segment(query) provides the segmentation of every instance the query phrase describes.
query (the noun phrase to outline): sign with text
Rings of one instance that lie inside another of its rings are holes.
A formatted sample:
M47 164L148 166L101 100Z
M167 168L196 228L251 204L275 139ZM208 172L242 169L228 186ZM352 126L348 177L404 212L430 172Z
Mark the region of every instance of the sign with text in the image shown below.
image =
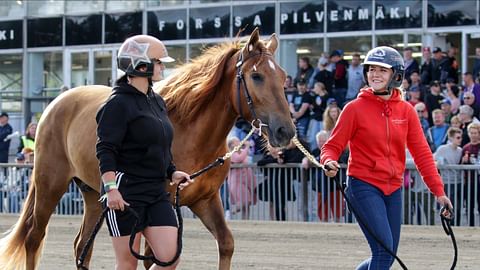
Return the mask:
M233 7L233 36L235 36L241 29L245 30L240 34L243 36L251 34L254 29L258 27L261 35L270 35L275 32L275 4L257 4L255 5L239 5Z
M16 21L0 21L0 49L4 49L23 48L23 37L22 32L23 34L22 28L23 24L21 19Z
M179 40L186 39L187 23L186 25L187 13L186 9L179 10L172 10L150 11L147 14L147 31L149 35L153 35L161 40Z
M191 39L204 38L213 38L226 37L230 36L229 26L230 24L230 7L209 7L207 8L198 8L190 9L190 18L189 33Z

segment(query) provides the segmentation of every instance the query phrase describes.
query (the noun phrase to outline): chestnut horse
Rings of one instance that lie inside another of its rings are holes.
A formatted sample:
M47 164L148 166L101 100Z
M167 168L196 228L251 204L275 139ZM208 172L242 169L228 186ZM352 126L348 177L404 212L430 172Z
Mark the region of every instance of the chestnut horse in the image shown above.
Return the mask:
M267 42L260 40L257 28L251 35L243 48L238 40L210 48L192 62L179 67L175 73L154 87L165 99L175 131L172 152L177 168L192 173L202 168L227 152L226 138L239 115L252 122L255 117L269 126L263 128L273 146L286 146L295 134L295 130L284 94L283 86L286 76L285 72L276 62L273 56L278 46L278 39L274 33ZM73 178L90 188L82 189L84 204L83 222L74 242L74 255L78 258L102 211L101 205L98 201L101 183L97 160L95 155L96 129L95 115L100 106L111 95L111 88L103 86L83 86L72 89L61 95L47 107L39 122L37 133L34 168L29 193L18 221L0 241L0 269L21 269L34 270L38 263L50 216ZM201 220L217 241L219 253L219 269L230 269L234 246L233 236L224 219L219 189L227 175L229 168L228 164L215 168L196 178L195 183L181 192L181 204L189 207ZM85 260L85 266L89 265L91 250ZM243 75L243 80L237 83L237 75ZM168 187L172 194L175 187Z

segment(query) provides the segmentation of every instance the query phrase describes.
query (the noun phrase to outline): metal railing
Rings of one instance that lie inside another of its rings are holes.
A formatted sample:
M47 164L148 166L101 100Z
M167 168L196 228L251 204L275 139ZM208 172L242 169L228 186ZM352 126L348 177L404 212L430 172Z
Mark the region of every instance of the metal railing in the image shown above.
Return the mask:
M328 222L336 222L345 223L356 222L354 216L349 212L342 195L335 182L325 176L319 168L302 169L300 164L291 164L258 166L254 164L241 165L233 164L227 179L221 188L220 192L227 218L232 219ZM439 165L438 167L444 181L446 192L454 205L455 219L455 225L466 226L480 226L479 216L480 192L479 194L480 165ZM405 179L402 189L404 198L403 219L403 224L430 225L439 225L440 221L438 213L439 207L434 198L426 187L414 165L409 164L404 175ZM0 164L0 213L18 213L27 195L32 167L31 165L9 164ZM68 215L83 214L83 202L81 193L73 180L57 206L55 213ZM342 166L338 176L341 182L345 184L347 178L346 173L346 167ZM182 212L185 217L196 217L187 207L182 207Z

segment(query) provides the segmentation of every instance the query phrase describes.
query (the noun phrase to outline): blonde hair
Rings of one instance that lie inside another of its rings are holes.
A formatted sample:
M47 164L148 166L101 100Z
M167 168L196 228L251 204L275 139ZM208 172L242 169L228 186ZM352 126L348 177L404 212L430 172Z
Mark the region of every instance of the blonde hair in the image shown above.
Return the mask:
M330 115L330 111L333 109L334 109L338 110L338 114L342 113L341 112L341 110L339 107L335 106L327 106L326 110L325 110L323 115L324 125L324 130L329 131L331 131L334 127L338 119L338 116L337 119L333 119Z

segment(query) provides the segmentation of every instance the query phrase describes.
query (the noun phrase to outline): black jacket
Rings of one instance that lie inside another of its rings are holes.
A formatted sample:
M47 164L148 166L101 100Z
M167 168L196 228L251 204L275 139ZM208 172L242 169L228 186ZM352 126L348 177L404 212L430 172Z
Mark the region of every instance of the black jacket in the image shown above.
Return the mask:
M121 171L130 176L147 179L163 180L170 177L176 169L172 162L171 146L173 138L173 127L168 117L165 103L161 96L149 89L147 96L127 83L120 83L114 89L106 103L102 105L97 114L96 119L98 125L97 132L98 140L96 146L96 154L100 164L100 170L102 174L108 171Z

